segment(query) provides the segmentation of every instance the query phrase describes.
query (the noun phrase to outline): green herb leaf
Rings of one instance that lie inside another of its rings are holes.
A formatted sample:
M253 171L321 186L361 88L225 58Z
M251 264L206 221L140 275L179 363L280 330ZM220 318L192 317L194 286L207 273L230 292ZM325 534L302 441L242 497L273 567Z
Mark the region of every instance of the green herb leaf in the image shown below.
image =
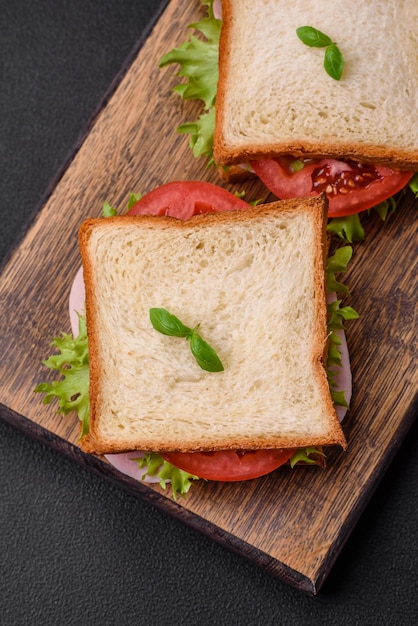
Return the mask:
M198 332L199 324L192 329L186 326L175 316L163 308L150 308L150 320L155 330L165 335L185 338L190 340L190 346L192 353L200 367L207 371L214 372L223 371L224 368L214 349L205 341L202 338Z
M335 42L332 41L331 38L312 26L304 26L296 29L296 33L299 39L305 44L311 47L321 48L325 48L324 66L325 70L329 76L336 80L340 80L341 79L344 66L344 60L341 52Z
M329 46L333 43L331 39L326 35L317 29L313 27L309 26L304 26L296 29L296 33L300 40L305 44L311 47L316 47L321 48Z
M151 308L149 312L151 323L155 330L165 335L179 337L183 337L187 338L191 336L192 332L192 329L186 326L175 316L163 308Z
M342 76L344 65L345 63L342 54L337 45L333 43L325 48L324 68L329 76L336 80L340 80Z
M215 372L223 371L224 369L221 361L213 348L205 341L202 338L196 330L193 330L190 340L190 348L199 366L206 371Z

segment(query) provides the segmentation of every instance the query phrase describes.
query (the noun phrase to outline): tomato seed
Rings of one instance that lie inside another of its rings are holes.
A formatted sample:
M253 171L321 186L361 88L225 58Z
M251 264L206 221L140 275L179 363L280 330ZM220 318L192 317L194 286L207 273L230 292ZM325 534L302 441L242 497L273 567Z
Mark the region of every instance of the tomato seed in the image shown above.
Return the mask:
M378 173L374 166L350 161L346 161L347 169L333 174L331 171L331 164L327 164L313 171L312 176L312 180L313 190L320 192L324 191L328 195L336 196L338 193L347 194L354 190L363 189L367 187L374 182L382 178Z

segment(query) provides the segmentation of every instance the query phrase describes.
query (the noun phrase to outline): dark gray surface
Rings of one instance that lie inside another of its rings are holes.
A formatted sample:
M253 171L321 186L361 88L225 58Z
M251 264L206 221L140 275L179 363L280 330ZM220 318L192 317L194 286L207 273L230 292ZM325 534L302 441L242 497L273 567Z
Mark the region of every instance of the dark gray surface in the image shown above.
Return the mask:
M309 599L261 570L158 511L86 471L58 454L0 422L0 623L4 625L55 624L59 625L164 624L273 624L406 625L418 623L418 503L418 427L416 423L387 472L318 597ZM41 202L44 192L84 130L91 115L138 40L151 14L161 3L150 0L81 0L64 2L17 0L13 3L0 0L0 169L1 201L0 260L17 243L19 234Z

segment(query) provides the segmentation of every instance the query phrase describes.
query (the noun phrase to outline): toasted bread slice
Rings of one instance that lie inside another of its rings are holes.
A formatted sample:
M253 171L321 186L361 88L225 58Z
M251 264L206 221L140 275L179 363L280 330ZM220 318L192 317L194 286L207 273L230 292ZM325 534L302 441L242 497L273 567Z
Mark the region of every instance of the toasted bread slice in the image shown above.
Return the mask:
M418 4L415 0L402 0L386 3L377 0L348 2L318 2L267 0L258 3L251 0L223 0L223 21L220 43L219 68L214 145L214 156L217 164L226 165L246 162L251 159L289 154L310 157L326 156L387 165L395 168L413 171L418 170L418 126L415 121L418 104ZM345 61L342 79L337 82L324 71L324 48L307 47L296 35L296 29L302 26L312 26L326 34L340 49Z
M311 445L347 445L331 400L323 359L327 341L324 265L326 200L322 197L284 201L241 210L195 216L185 222L170 217L130 216L88 220L79 230L86 291L86 309L90 364L91 432L87 442L90 450L100 453L134 450L169 451L209 451L233 449L293 448ZM159 334L150 324L149 309L163 307L191 328L198 324L202 337L215 349L225 367L223 372L208 372L197 366L186 339Z

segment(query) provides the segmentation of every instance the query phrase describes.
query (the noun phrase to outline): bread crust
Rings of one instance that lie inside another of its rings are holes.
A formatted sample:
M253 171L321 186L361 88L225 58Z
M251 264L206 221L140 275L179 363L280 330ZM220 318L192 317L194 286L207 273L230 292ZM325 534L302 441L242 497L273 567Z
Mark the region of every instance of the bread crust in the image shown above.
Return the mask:
M291 139L258 142L254 141L249 142L241 141L239 146L235 146L225 138L226 119L228 114L226 110L226 96L228 88L229 74L236 65L236 60L231 64L231 54L234 24L234 11L240 11L239 3L235 0L223 0L222 25L219 48L219 76L216 103L216 114L213 149L215 161L221 166L229 166L265 158L273 158L291 154L294 158L312 158L316 159L327 158L339 159L386 166L392 169L408 171L418 171L418 145L413 149L406 149L399 145L386 146L368 142L353 141L348 133L345 137L340 134L337 141L333 141L327 138L312 141L308 134L298 141L293 134ZM300 94L295 94L295 105L300 106ZM415 120L406 120L405 127L415 124ZM410 86L410 90L418 88L415 84ZM397 89L395 84L392 89Z
M330 394L324 364L327 347L325 275L325 262L327 246L326 235L326 224L327 202L324 195L304 200L296 199L276 202L256 207L250 207L244 211L240 210L198 215L186 221L160 216L119 216L111 218L91 219L83 223L79 232L79 243L83 265L86 294L86 316L89 347L90 381L90 433L80 444L87 451L100 454L142 450L166 452L173 451L187 452L196 451L236 450L338 445L345 449L347 444L345 437L337 418ZM306 436L290 437L281 437L278 433L274 437L261 435L253 439L248 439L244 433L231 440L216 440L208 436L204 444L200 443L180 445L178 441L171 439L168 427L164 441L150 439L140 433L134 443L131 438L117 442L104 438L100 428L102 388L99 321L95 304L95 265L90 253L89 244L91 236L95 231L107 229L111 232L120 226L134 229L138 226L142 229L166 229L185 232L211 225L219 225L227 223L249 223L254 219L259 219L273 211L282 214L303 211L315 215L315 260L314 264L315 302L316 311L313 330L312 357L314 372L329 418L329 427L327 436L311 437L307 440Z

